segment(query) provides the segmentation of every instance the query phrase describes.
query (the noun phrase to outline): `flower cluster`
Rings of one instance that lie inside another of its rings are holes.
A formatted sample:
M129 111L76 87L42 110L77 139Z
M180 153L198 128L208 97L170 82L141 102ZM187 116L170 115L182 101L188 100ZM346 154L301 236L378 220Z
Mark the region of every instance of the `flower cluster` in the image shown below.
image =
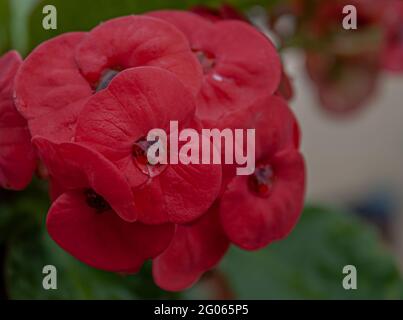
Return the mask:
M116 18L103 23L88 32L67 33L40 44L22 63L16 53L9 53L0 60L0 181L2 186L20 189L27 185L34 169L37 158L49 183L52 202L46 221L48 233L63 249L86 264L103 270L128 274L137 272L146 260L153 259L153 279L161 288L172 291L183 290L197 281L202 274L218 264L231 243L247 250L259 249L286 236L297 222L303 206L305 183L305 170L303 158L299 151L300 133L297 121L284 99L278 93L282 72L281 62L275 48L266 37L250 25L240 20L218 20L208 19L191 12L173 11L159 11L145 14ZM146 139L147 132L154 128L162 128L170 135L170 121L177 121L181 128L194 128L200 135L203 128L233 128L256 129L256 168L250 176L237 176L233 164L150 164L146 156L150 144Z

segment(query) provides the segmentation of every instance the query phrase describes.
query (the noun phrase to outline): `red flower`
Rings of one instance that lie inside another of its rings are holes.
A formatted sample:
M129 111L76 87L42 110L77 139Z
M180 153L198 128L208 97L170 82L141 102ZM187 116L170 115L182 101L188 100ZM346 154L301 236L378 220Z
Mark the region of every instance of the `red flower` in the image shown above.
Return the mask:
M292 229L296 223L302 210L304 197L305 183L305 169L302 155L298 152L299 140L299 130L296 120L286 104L281 98L273 96L261 99L249 108L251 116L244 126L256 129L256 170L251 176L237 176L232 179L222 197L220 207L221 222L227 235L232 242L244 249L253 250L264 247L273 241L285 237Z
M41 158L47 167L51 179L56 182L59 188L60 194L50 208L47 219L47 229L52 238L65 250L80 260L93 267L109 271L130 273L137 272L145 260L156 256L166 248L173 234L173 225L147 226L137 222L129 222L136 219L136 209L129 185L116 167L99 154L79 144L69 143L55 144L43 138L35 137L33 142Z
M27 126L26 122L19 114L15 108L13 99L14 79L16 73L22 62L20 55L15 51L11 51L0 58L0 187L17 190L23 189L30 183L36 165L35 156L30 142L31 138Z
M133 198L129 185L121 173L113 165L99 154L92 150L81 145L73 143L65 143L57 144L38 136L33 138L33 142L41 158L48 170L50 179L57 185L57 194L55 193L56 198L60 197L66 190L86 189L90 189L104 198L108 201L110 206L114 209L121 218L128 221L135 221L137 216Z
M148 164L145 158L149 145L145 145L148 132L152 129L159 128L170 134L170 121L177 121L179 125L179 132L184 128L194 128L194 121L195 103L191 94L173 74L158 68L144 67L129 70L122 72L112 80L108 88L92 97L84 108L79 118L76 133L76 141L84 143L91 148L97 150L113 162L126 176L134 193L140 221L152 224L166 222L183 223L196 219L208 209L215 199L221 185L221 165L185 164L166 165L160 164L154 165Z
M193 7L190 11L199 15L208 20L212 22L216 22L221 20L225 20L229 19L234 20L240 20L244 22L249 23L242 13L238 12L236 9L229 5L223 4L219 9L213 9L207 6L197 6ZM282 72L280 84L276 94L280 95L287 100L291 100L294 94L292 84L290 78L283 69Z
M168 248L159 256L153 260L153 277L157 285L166 290L173 291L178 291L186 289L195 283L203 273L214 267L223 257L229 246L229 241L224 233L219 219L218 204L216 203L210 208L208 212L199 219L191 224L185 225L177 225L173 239Z
M148 65L164 68L172 72L191 90L195 93L199 90L201 78L201 69L196 59L191 53L187 40L182 33L173 26L165 22L151 17L137 16L129 16L111 20L100 25L88 33L72 33L59 36L42 44L32 52L23 64L16 80L16 101L18 110L28 121L32 135L39 135L58 141L70 141L73 136L77 117L87 99L96 92L106 87L113 76L124 69Z
M159 67L170 71L176 75L191 92L195 94L199 91L201 84L201 69L195 57L191 55L188 43L184 35L170 23L146 16L128 16L110 20L93 29L78 46L76 54L76 60L81 71L86 79L94 86L103 86L101 79L109 71L120 71L131 67L148 66Z
M247 107L251 102L264 95L274 93L279 85L281 74L281 64L276 50L268 38L248 24L241 21L219 21L214 23L190 12L172 11L151 12L151 15L165 20L177 26L187 37L194 53L199 59L204 71L202 87L197 98L197 114L202 121L211 122L209 125L213 126L218 123L220 118L229 113Z

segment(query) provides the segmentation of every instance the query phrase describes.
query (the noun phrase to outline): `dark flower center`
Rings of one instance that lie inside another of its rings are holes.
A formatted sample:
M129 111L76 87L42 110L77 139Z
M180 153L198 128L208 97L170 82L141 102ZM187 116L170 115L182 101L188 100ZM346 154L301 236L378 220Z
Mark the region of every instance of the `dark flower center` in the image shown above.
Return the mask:
M88 206L96 210L97 213L102 213L111 209L111 208L108 202L101 196L97 194L94 190L90 189L86 189L84 193L86 198L86 202Z
M114 77L120 72L116 70L107 69L103 74L95 90L97 92L106 88Z
M204 74L205 74L209 73L214 67L215 65L215 56L212 54L204 51L198 50L193 50L194 53L198 59L202 67Z
M257 195L261 197L268 197L271 192L274 180L274 174L271 165L264 165L256 168L254 173L250 176L248 182L250 190Z

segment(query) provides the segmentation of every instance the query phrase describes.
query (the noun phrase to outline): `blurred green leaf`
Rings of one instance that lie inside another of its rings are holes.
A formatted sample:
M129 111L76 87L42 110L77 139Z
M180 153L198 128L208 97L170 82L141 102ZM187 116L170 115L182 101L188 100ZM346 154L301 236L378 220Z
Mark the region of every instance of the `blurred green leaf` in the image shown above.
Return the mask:
M121 0L117 1L109 0L71 0L67 1L63 0L42 0L35 7L29 21L30 31L29 37L30 41L29 47L32 49L42 42L59 34L74 31L85 31L89 30L103 21L116 17L133 14L140 14L147 11L165 9L188 9L197 5L206 5L212 7L217 7L223 3L228 3L241 10L243 10L257 4L266 5L276 0L229 0L225 1L217 0L145 0ZM44 16L42 12L43 7L49 4L53 5L57 8L58 26L57 30L43 30L42 23Z
M138 13L141 13L148 10L153 10L163 8L176 8L187 7L187 4L195 1L160 0L154 1L126 0L115 1L107 0L74 0L64 1L66 0L43 0L38 3L30 19L30 47L32 48L44 41L59 34L72 31L85 31L89 30L103 21L116 17ZM42 23L44 16L42 12L43 7L49 4L53 5L57 8L58 26L57 30L43 30Z
M256 252L247 252L236 248L232 248L221 265L221 270L227 275L229 282L232 286L237 298L248 299L394 299L403 297L403 287L396 263L373 229L351 215L322 208L309 207L305 210L297 226L287 239L271 245L267 248ZM358 290L343 290L342 281L345 276L342 272L344 265L353 265L357 268Z
M47 190L47 186L46 182L34 179L29 187L23 191L17 192L0 189L0 244L4 242L9 238L14 236L14 237L28 228L39 227L46 212L49 204L49 200Z
M32 11L32 10L39 0L9 0L10 6L11 22L10 20L11 47L16 50L20 52L23 56L26 54L28 47L28 20Z
M10 45L10 11L9 4L8 0L0 0L0 55L4 52L9 49Z
M119 299L158 298L172 298L178 296L163 291L156 287L152 280L150 263L146 264L140 273L130 276L125 276L94 269L78 261L65 252L54 243L43 228L28 228L24 233L8 240L6 265L5 269L8 297L12 299ZM44 275L41 271L45 265L54 265L57 270L57 290L44 290L42 284Z

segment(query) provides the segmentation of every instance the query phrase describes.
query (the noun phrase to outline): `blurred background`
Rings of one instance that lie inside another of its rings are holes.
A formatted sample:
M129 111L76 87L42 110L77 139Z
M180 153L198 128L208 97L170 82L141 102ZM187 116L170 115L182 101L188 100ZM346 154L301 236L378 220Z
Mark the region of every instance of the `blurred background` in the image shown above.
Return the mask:
M175 294L162 291L153 284L148 263L138 275L123 276L97 271L80 263L57 247L48 237L44 228L44 219L49 203L45 182L35 179L27 190L20 193L0 190L0 298L5 299L78 299L203 298L284 299L403 299L403 170L403 126L399 123L403 117L402 99L403 75L403 0L357 0L353 1L303 0L231 0L223 1L135 0L45 0L0 0L0 55L13 47L25 56L38 44L60 33L87 30L109 18L151 10L173 8L192 10L210 19L241 19L253 24L273 40L280 51L284 66L283 95L287 98L299 121L303 135L302 146L308 168L307 203L299 223L287 239L256 252L245 252L233 247L216 270L207 273L197 285L187 291ZM48 264L56 265L58 272L58 290L45 291L42 287L42 267ZM357 5L358 29L346 31L342 27L342 6L349 3ZM43 6L52 3L58 12L58 30L42 29ZM358 290L344 290L342 285L344 265L355 265L358 275Z

